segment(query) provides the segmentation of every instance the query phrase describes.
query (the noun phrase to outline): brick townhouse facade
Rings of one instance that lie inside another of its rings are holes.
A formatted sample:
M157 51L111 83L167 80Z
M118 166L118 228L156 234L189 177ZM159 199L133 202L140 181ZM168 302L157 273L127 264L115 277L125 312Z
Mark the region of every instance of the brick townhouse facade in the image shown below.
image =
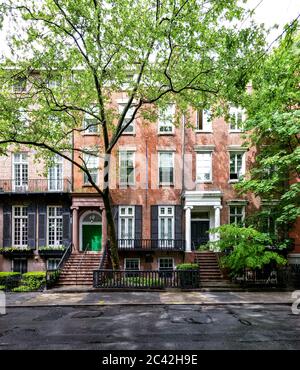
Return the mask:
M139 117L126 129L113 151L111 161L110 185L121 265L125 269L172 269L179 263L190 260L188 255L200 245L220 237L207 231L211 228L227 223L241 222L246 215L259 209L263 204L251 194L239 197L233 186L255 160L255 148L243 148L240 125L244 113L237 108L231 108L232 121L228 122L223 118L209 119L209 111L191 111L189 119L183 117L175 124L176 105L168 105L167 111L159 112L157 123L147 123ZM58 158L45 177L43 164L33 161L33 152L22 147L17 150L11 147L6 156L0 157L0 247L28 247L33 251L30 256L10 256L0 255L0 271L30 271L56 268L60 255L41 253L43 247L66 246L73 242L73 256L82 253L99 255L99 260L107 242L105 209L102 199L90 185L87 178L78 168L63 160ZM85 160L95 181L101 186L102 176L102 161L99 135L94 125L89 125L91 117L85 116L82 123L90 128L82 133L74 133L74 146L86 149ZM290 234L295 240L295 249L291 257L298 262L300 255L299 221ZM126 101L126 94L118 93L113 96L112 106L119 110Z

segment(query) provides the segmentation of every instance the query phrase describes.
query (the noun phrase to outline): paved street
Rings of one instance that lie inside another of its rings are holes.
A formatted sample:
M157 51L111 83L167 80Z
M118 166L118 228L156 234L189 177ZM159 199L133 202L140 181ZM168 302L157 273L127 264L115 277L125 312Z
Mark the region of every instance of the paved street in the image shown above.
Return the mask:
M138 349L180 349L184 350L213 349L300 349L300 316L292 314L290 304L260 304L194 305L167 304L149 305L62 306L50 307L8 307L6 316L0 316L0 349L7 349L123 349L129 350Z

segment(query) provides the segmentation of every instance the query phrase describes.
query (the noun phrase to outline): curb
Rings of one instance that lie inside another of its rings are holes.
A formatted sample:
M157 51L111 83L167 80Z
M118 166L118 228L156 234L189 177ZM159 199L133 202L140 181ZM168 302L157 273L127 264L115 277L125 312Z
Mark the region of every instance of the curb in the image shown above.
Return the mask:
M26 305L11 305L9 304L5 306L8 308L26 308L61 307L97 307L120 306L173 306L171 305L178 306L196 306L194 305L203 306L216 306L239 305L277 305L288 306L292 304L292 302L250 302L199 302L195 303L169 302L161 303L163 302L155 303L108 303L98 304L94 303L86 304L48 304Z

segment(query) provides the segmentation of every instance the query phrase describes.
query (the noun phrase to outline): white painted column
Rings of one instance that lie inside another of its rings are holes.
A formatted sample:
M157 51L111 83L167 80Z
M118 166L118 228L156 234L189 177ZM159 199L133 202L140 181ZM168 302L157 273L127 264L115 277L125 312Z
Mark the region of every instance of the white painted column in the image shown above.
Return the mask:
M190 206L186 206L185 208L184 206L185 212L185 236L186 246L185 251L187 252L191 252L191 209L194 207Z
M222 206L214 206L215 212L215 223L214 227L216 228L220 226L221 225L220 220L220 212L222 208ZM220 238L219 233L215 233L214 238L214 240L219 240Z
M72 240L74 248L74 252L77 253L79 252L79 238L78 217L78 213L79 207L71 207L72 211L73 211L72 218Z

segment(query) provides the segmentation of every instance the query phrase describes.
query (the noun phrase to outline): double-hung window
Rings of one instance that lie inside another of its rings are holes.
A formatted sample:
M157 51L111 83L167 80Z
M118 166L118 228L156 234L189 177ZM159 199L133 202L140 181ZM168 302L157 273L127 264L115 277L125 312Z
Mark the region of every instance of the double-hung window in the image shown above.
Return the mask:
M120 185L123 186L131 186L135 184L135 152L131 151L120 151L119 153L119 157L120 179Z
M98 155L96 152L92 152L90 153L84 153L83 157L84 161L84 164L89 172L93 181L97 184L98 184L98 180L99 160ZM86 173L84 173L84 184L86 184L86 185L90 183L89 179Z
M13 246L20 247L20 248L25 247L27 247L28 243L28 211L27 207L23 206L13 206Z
M196 131L211 132L212 132L212 125L211 112L208 110L198 110L197 112Z
M211 182L212 180L212 152L210 151L205 151L201 152L196 153L196 164L197 178L197 182Z
M174 206L159 206L158 213L159 220L158 224L158 228L159 242L160 248L172 248L174 244L174 227L175 229L174 222L175 221L174 214Z
M62 157L58 155L54 157L54 164L49 168L48 175L48 183L49 191L59 191L63 190L63 164Z
M27 153L15 153L13 156L13 178L14 190L17 191L26 191L28 188L28 157Z
M230 121L230 131L233 132L238 132L242 131L243 127L243 123L245 119L245 115L244 110L238 107L231 107L229 111Z
M22 274L27 273L28 269L28 262L26 258L16 258L12 260L12 270L13 272L17 272Z
M167 152L159 152L159 184L162 185L173 185L174 183L174 154L173 152L169 152L165 151Z
M120 206L119 209L119 247L125 249L134 247L134 243L135 225L134 221L135 213L134 206Z
M126 272L126 276L129 277L139 276L138 275L138 274L132 271L139 271L140 269L140 259L138 258L125 258L124 263L124 268Z
M97 119L94 115L87 113L85 113L84 116L83 123L84 133L87 134L95 134L99 132L99 123ZM95 114L95 115L99 113L99 109L95 106L92 106L91 109L91 113Z
M132 107L130 107L126 113L122 126L123 127L127 125L132 118L134 112L134 108ZM134 134L135 132L135 120L133 119L132 121L126 128L123 132L123 134ZM123 113L125 106L126 108L126 103L121 103L117 106L119 106L119 113L120 115Z
M51 246L61 246L62 244L63 223L62 216L62 208L58 206L49 206L48 209L47 229L48 231L48 245Z
M245 215L245 206L241 205L230 205L229 208L230 224L243 225L243 223Z
M245 173L245 153L243 152L237 152L234 151L230 152L230 181L238 181Z
M51 259L47 259L47 270L56 270L60 262L60 259L58 258L49 258Z
M159 115L158 130L160 134L171 134L174 132L174 128L175 108L175 104L168 104L166 107L159 109Z
M159 272L159 274L160 276L165 278L170 277L171 279L172 275L172 271L174 270L174 260L173 258L161 257L163 258L159 258L159 262L158 265L160 274Z

